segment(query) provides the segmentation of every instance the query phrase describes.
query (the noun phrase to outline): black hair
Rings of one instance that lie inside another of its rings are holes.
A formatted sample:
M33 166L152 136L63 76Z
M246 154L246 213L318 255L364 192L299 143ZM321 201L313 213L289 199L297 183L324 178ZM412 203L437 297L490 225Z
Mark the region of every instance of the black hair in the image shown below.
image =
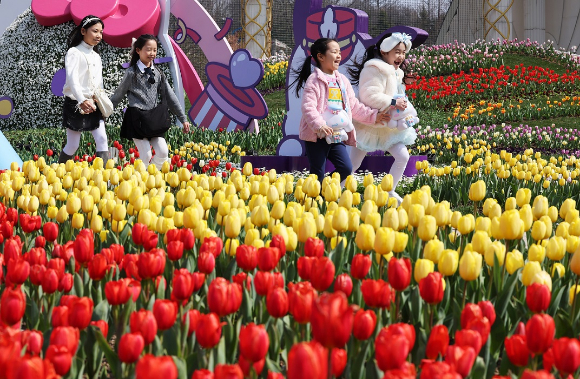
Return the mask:
M135 66L140 58L139 55L136 50L138 49L142 49L148 41L153 40L155 41L157 45L159 45L159 41L158 40L154 35L148 34L143 34L137 39L133 45L131 56L130 66Z
M372 59L381 57L380 52L380 45L384 40L392 35L392 33L387 33L379 39L376 43L372 45L367 48L360 63L353 59L353 64L348 69L348 73L350 77L352 84L356 86L359 84L360 76L362 70L367 62Z
M314 59L316 67L320 67L320 63L318 60L318 54L325 55L328 49L328 44L331 42L338 42L332 38L320 38L313 43L310 48L311 55L307 56L302 65L302 67L299 71L297 70L292 70L294 75L298 77L288 86L287 91L296 84L295 93L297 98L299 95L299 91L303 88L305 83L312 72L311 65L311 59Z
M93 15L88 15L81 20L80 24L71 31L68 36L67 41L68 49L72 48L77 46L83 41L84 37L81 32L81 29L87 29L99 23L101 24L104 30L104 25L103 21L99 18ZM98 53L99 52L98 45L94 46L93 50Z

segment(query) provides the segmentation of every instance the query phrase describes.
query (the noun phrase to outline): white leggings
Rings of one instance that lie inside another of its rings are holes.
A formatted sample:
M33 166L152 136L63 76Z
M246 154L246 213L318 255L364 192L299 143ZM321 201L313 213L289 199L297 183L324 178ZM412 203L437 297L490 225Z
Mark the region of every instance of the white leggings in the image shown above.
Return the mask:
M150 163L155 164L158 169L161 169L164 162L168 160L168 147L166 142L163 137L156 137L149 140L143 139L133 139L134 142L139 152L140 158L146 165ZM155 150L155 155L152 160L152 152L151 145Z
M67 143L63 149L64 153L70 156L74 156L80 144L82 132L78 131L74 131L68 128L66 129L67 135ZM108 141L104 122L105 121L101 120L98 128L91 131L95 141L96 147L96 152L108 151Z
M397 143L389 148L387 151L392 155L395 160L389 172L393 178L393 191L395 190L397 185L401 178L409 160L409 154L405 145L401 143ZM354 173L359 168L367 153L353 146L351 149L350 156Z

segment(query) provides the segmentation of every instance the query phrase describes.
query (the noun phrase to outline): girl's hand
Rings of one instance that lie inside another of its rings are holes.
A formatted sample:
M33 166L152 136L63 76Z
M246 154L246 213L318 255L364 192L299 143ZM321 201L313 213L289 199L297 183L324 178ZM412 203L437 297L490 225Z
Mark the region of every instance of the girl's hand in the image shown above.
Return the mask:
M80 104L80 107L82 111L86 114L88 114L93 112L96 110L96 106L95 106L93 101L91 100L85 100L84 102Z
M185 133L189 133L190 131L190 124L189 122L185 122L183 125L183 132Z
M391 115L386 111L382 111L384 112L379 112L377 115L377 122L389 122L391 119Z
M399 98L396 100L396 104L395 107L400 110L405 110L407 106L407 100L404 98Z
M325 135L327 136L332 134L333 133L333 129L330 127L326 125L322 127L319 130L318 134L321 135Z

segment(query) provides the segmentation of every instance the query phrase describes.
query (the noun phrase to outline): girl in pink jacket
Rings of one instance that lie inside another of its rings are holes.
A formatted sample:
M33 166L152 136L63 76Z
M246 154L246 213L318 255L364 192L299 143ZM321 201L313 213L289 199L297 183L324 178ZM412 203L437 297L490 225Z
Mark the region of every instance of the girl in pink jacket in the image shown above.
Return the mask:
M356 97L348 79L338 71L341 60L340 46L334 39L322 38L315 41L310 47L311 55L307 57L296 79L289 87L296 85L295 93L298 98L300 90L304 88L301 107L302 113L299 130L299 138L304 141L306 154L309 160L310 172L316 175L321 183L325 173L326 160L330 159L343 182L352 172L352 164L345 145L356 146L356 136L355 131L352 127L352 119L368 124L390 120L389 114L381 113L362 104ZM316 67L313 73L310 59L314 59Z

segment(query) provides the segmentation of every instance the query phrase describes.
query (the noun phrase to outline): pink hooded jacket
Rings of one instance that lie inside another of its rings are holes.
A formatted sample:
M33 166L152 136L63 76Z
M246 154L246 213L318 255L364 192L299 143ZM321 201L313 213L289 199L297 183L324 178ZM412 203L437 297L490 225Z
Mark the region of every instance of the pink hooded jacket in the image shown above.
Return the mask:
M315 68L314 72L310 75L305 84L302 96L302 106L301 104L302 115L299 127L299 138L305 141L316 142L318 138L317 132L326 124L322 116L322 114L327 106L329 87L327 76L319 68ZM339 79L340 85L345 87L347 99L343 99L347 107L347 112L351 118L366 124L374 124L376 121L378 110L370 108L362 103L357 99L350 83L346 76L335 70L335 74ZM349 139L344 143L347 145L356 146L356 130L347 133Z

